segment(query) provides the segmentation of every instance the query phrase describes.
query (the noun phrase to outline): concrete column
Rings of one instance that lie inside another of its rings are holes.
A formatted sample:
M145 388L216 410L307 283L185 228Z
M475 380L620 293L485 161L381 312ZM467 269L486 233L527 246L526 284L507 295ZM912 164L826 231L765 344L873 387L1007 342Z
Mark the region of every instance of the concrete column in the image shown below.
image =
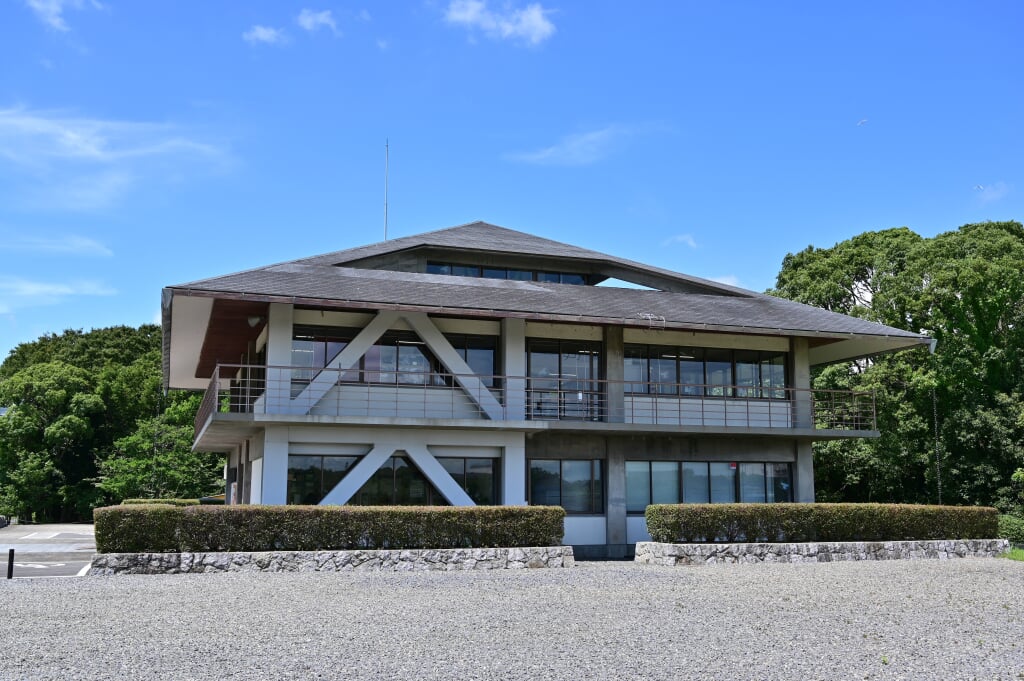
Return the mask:
M604 398L604 420L608 422L623 422L625 409L624 394L624 351L623 328L616 326L604 326L603 333L602 374L609 381L606 385L606 392Z
M527 479L525 441L525 434L519 433L519 442L506 444L503 449L502 464L502 504L507 505L527 505Z
M264 440L262 474L262 488L261 503L271 505L282 505L287 503L287 481L289 430L287 426L267 426L263 434Z
M810 503L815 501L815 493L812 445L811 441L801 440L796 442L795 448L796 452L796 460L794 468L795 480L795 492L794 501L804 503Z
M810 370L807 338L793 337L790 342L789 370L791 374L790 386L797 390L793 393L794 405L794 427L801 428L813 428L811 395L809 391L810 387Z
M292 304L272 303L269 306L268 320L267 367L287 367L291 365L291 354L293 331L293 308ZM290 371L286 369L267 368L267 384L264 396L264 413L279 414L289 413L291 397Z
M505 378L505 394L506 416L508 420L525 420L526 390L526 382L525 378L527 370L525 319L502 319L501 324L501 350L502 366L501 370L504 376L513 378Z
M625 557L625 548L627 533L625 462L623 451L614 445L607 449L606 468L605 472L607 489L606 510L606 542L609 546L608 558L620 558Z

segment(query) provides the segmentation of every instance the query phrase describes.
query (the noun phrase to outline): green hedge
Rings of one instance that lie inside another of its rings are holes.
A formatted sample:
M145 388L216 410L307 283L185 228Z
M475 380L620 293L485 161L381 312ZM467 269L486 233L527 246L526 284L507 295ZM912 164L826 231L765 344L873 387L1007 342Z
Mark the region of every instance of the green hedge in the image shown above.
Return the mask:
M195 506L200 504L200 499L178 499L174 498L160 499L145 499L138 498L134 499L126 499L121 502L122 505L146 505L159 504L177 506Z
M998 512L994 508L857 503L780 503L776 504L708 504L652 505L645 510L648 531L654 541L674 543L707 543L719 541L795 542L818 541L879 541L994 538L999 535Z
M999 515L999 528L998 537L1008 539L1012 544L1019 545L1024 545L1024 518L1013 515Z
M99 553L313 550L503 547L559 545L562 539L565 511L560 507L537 506L419 507L298 506L178 506L153 504L105 507L94 510L96 547Z

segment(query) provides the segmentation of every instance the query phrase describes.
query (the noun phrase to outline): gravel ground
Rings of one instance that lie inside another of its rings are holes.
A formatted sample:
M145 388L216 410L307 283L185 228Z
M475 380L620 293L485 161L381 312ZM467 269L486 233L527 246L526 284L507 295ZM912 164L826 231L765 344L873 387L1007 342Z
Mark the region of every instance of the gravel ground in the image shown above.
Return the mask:
M571 569L446 573L220 574L17 580L0 585L0 679L345 679L349 678L434 679L1024 679L1024 563L1000 559L777 565L732 565L674 568L617 563L582 563Z

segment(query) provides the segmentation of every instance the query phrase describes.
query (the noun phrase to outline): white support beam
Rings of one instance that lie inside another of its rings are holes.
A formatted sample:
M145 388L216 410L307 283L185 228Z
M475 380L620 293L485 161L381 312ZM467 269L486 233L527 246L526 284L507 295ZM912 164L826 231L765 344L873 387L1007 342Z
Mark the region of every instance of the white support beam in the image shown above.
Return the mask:
M393 444L382 444L373 446L370 452L360 459L356 464L334 488L330 490L320 502L320 505L341 505L347 503L397 449Z
M324 370L318 373L309 384L292 402L295 406L295 413L307 414L338 382L339 377L346 371L356 365L365 354L398 319L398 313L391 311L380 311L335 358L329 361Z
M466 492L451 476L429 451L424 445L406 445L404 449L416 467L453 506L472 506L476 505Z
M425 313L408 312L401 315L448 370L473 402L492 420L504 420L503 408L487 387L479 379Z

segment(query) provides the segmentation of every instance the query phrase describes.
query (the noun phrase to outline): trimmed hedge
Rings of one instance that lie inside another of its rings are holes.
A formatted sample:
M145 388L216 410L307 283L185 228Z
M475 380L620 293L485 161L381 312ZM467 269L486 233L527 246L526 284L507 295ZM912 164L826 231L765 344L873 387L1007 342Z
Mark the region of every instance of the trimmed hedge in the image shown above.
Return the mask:
M647 529L654 541L671 543L758 542L858 541L890 541L944 539L985 539L999 536L998 512L995 508L858 503L801 503L741 504L705 504L651 505L646 508Z
M126 499L121 502L122 505L145 505L160 504L176 506L193 506L200 505L200 499L178 499L174 498L160 499L146 499L137 498L133 499Z
M1012 545L1024 545L1024 518L1017 516L1008 514L999 516L999 530L998 537L1008 539Z
M99 553L182 552L230 552L390 549L508 547L560 545L563 535L564 508L548 506L402 507L233 505L227 506L181 506L146 504L98 508L94 510L96 547Z

